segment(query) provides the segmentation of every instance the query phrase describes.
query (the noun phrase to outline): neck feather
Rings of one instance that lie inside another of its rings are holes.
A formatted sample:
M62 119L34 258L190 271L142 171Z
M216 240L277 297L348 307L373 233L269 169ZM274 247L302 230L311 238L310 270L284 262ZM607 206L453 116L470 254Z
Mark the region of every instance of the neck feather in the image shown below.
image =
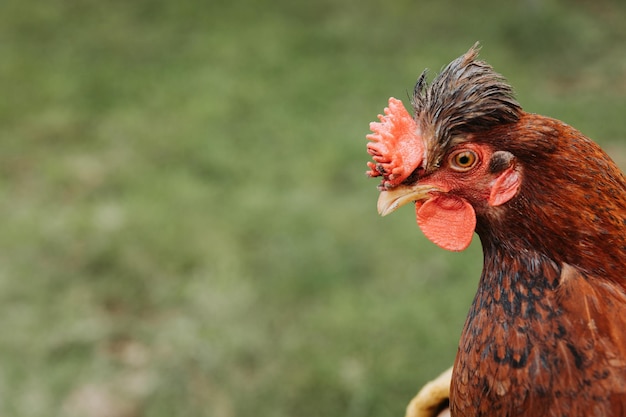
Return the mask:
M512 253L535 252L559 265L565 262L590 275L611 277L626 281L626 180L617 166L596 144L574 129L560 121L526 113L515 127L492 131L488 138L495 148L512 152L521 166L523 179L519 194L507 204L477 214L477 229L487 256L490 251L495 253L493 248L502 247Z

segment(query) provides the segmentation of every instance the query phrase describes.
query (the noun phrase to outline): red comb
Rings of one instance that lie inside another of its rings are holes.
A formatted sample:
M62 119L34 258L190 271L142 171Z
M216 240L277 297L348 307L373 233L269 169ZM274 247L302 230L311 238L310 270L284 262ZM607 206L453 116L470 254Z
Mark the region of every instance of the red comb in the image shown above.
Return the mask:
M382 187L391 188L400 184L422 163L424 151L424 145L415 122L403 105L401 101L392 97L389 101L389 106L384 109L385 115L378 115L380 122L370 122L370 129L373 133L366 135L367 139L371 141L367 145L368 152L376 163L370 162L366 163L371 170L366 172L370 177L383 176Z

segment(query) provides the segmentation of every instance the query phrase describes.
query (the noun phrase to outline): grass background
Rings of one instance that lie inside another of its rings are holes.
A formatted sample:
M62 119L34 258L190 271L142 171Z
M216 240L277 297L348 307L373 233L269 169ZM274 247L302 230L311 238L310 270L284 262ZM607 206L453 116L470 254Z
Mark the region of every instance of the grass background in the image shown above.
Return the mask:
M623 167L626 135L626 3L619 1L434 1L382 0L258 1L60 0L55 2L6 0L0 4L0 289L0 416L149 416L399 416L419 386L452 364L461 327L474 292L482 261L478 240L465 252L456 255L439 249L422 237L409 208L382 220L376 213L376 181L365 179L365 133L390 96L405 98L423 67L435 72L480 40L485 58L514 85L524 109L562 119L600 142Z

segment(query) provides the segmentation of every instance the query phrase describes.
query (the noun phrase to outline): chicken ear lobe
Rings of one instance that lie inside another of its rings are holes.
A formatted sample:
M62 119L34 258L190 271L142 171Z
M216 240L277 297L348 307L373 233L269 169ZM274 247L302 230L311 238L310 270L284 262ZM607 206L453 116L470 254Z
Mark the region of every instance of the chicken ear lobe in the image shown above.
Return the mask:
M476 218L474 209L468 202L463 199L446 195L438 195L426 200L422 205L421 201L416 203L416 212L418 225L427 238L444 249L452 251L461 251L467 248L471 243L476 224Z
M491 189L491 190L488 202L490 206L498 206L507 202L517 194L521 184L521 174L512 166L504 171L495 181Z

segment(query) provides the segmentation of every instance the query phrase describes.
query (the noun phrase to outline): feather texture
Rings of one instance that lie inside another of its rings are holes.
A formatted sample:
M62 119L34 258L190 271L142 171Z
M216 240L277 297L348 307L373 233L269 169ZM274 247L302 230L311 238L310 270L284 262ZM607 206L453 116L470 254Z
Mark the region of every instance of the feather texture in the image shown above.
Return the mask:
M444 154L453 143L456 136L462 133L483 131L498 125L516 122L521 112L521 108L515 99L512 89L501 75L495 72L491 66L476 59L480 48L476 43L467 53L450 63L429 85L426 81L426 70L419 78L415 86L412 101L415 117L427 141L428 166L432 168L439 167Z
M387 214L415 198L420 227L431 240L450 250L464 248L447 242L468 242L474 226L483 246L484 268L462 334L451 380L450 409L453 417L574 416L626 416L626 178L612 160L598 145L564 122L524 112L514 98L511 87L488 64L477 60L477 46L447 66L428 86L424 74L418 79L412 101L416 126L421 136L422 166L381 197ZM437 206L436 201L454 201L460 204ZM428 217L419 213L426 206Z

